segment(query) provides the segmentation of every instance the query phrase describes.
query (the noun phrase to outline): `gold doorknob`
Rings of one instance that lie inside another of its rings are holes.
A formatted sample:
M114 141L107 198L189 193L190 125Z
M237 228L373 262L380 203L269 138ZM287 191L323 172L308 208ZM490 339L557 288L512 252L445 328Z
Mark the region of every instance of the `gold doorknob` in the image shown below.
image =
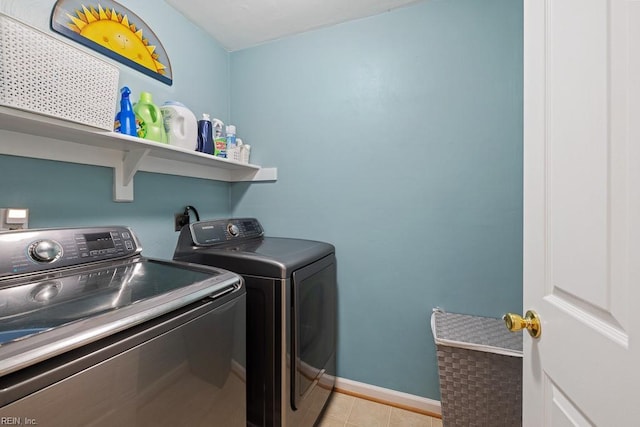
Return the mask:
M507 329L513 332L522 330L523 329L527 329L530 335L534 338L540 337L541 333L541 326L540 319L536 312L529 310L526 313L524 318L519 315L511 313L507 313L503 316Z

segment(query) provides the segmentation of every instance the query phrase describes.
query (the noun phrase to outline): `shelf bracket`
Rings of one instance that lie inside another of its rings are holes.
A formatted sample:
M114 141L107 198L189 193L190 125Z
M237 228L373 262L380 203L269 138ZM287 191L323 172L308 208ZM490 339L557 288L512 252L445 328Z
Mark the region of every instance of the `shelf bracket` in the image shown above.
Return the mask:
M133 178L138 170L140 164L143 159L151 150L149 149L144 149L140 150L133 150L125 152L121 163L117 164L114 168L114 201L119 202L130 202L134 200Z

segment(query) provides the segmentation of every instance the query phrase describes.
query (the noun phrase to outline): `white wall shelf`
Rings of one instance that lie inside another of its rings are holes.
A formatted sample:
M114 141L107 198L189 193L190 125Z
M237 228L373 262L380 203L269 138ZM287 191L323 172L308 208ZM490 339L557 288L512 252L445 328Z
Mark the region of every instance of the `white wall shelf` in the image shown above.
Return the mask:
M277 180L277 169L242 163L216 157L202 153L95 128L8 107L0 106L0 154L10 155L109 167L114 168L114 201L122 202L133 201L134 194L133 183L136 172L141 171L199 178L229 182L244 182L273 181Z

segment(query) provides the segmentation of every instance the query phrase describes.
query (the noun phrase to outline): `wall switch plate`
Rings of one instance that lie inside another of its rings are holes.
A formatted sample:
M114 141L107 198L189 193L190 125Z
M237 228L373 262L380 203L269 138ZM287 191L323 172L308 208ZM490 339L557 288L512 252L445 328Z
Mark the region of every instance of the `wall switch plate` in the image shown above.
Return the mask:
M0 230L6 231L9 230L16 230L27 229L28 225L29 209L25 208L0 208Z

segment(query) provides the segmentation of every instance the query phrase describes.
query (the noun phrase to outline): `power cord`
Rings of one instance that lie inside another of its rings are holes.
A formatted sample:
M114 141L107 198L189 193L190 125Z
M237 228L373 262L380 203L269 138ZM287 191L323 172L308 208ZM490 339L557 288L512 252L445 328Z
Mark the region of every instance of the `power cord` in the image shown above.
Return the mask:
M196 220L196 221L200 221L200 217L198 212L196 208L190 205L189 205L185 207L184 214L188 219L189 224L191 222L190 219L189 211L191 210L195 214Z
M174 230L179 231L185 226L189 225L191 223L191 219L188 211L193 211L196 217L196 221L200 221L200 217L198 211L193 206L187 205L182 213L176 213L174 216Z

